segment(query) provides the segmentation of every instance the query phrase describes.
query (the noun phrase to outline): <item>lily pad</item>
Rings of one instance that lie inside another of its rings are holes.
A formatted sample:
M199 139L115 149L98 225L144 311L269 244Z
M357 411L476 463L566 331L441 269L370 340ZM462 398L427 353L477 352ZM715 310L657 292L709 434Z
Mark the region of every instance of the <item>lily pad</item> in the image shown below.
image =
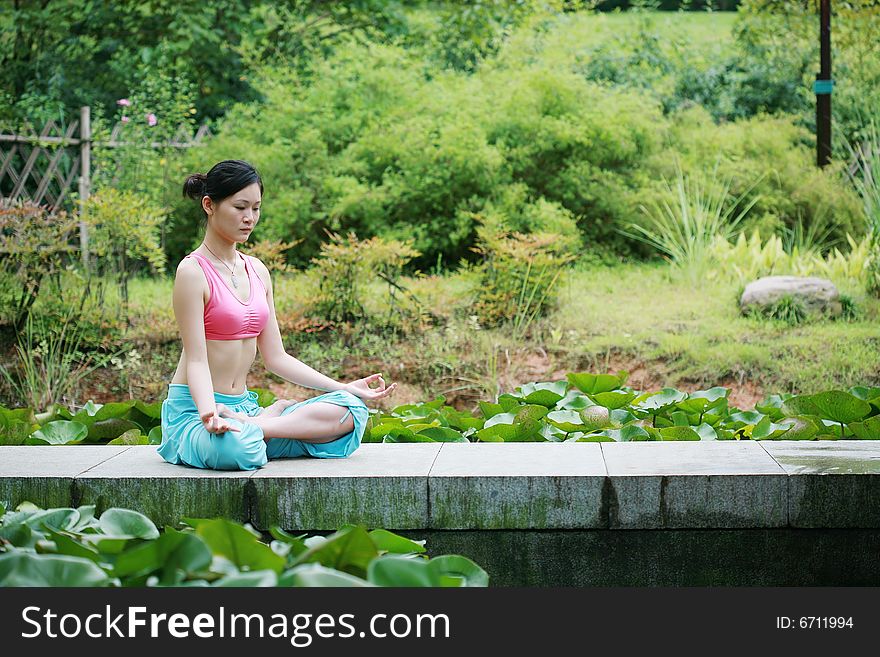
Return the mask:
M88 434L88 428L81 423L73 421L61 420L46 423L43 427L32 433L26 442L30 445L70 445L82 443Z

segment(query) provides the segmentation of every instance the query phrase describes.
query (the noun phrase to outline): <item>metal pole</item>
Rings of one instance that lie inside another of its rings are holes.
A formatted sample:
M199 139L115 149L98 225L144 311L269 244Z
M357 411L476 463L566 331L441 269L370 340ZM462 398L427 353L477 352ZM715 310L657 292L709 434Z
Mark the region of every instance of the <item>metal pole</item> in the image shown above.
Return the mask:
M817 163L819 167L823 167L830 163L832 138L831 129L831 96L833 85L833 81L831 77L831 21L830 0L820 0L820 71L816 78L814 89L816 96L817 154Z
M90 106L81 107L80 130L81 170L79 179L80 237L82 261L85 272L89 272L89 249L88 226L82 218L85 211L85 205L90 195L90 149L91 143Z

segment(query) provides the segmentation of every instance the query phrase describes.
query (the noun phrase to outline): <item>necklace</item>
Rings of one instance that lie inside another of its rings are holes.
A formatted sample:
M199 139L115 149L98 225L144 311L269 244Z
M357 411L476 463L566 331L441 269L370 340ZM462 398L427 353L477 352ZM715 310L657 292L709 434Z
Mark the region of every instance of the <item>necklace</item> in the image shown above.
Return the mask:
M237 289L238 285L235 274L235 266L237 263L237 259L232 268L230 268L228 264L217 256L206 244L204 244L206 249L219 260L230 270L231 274L231 281L234 287Z

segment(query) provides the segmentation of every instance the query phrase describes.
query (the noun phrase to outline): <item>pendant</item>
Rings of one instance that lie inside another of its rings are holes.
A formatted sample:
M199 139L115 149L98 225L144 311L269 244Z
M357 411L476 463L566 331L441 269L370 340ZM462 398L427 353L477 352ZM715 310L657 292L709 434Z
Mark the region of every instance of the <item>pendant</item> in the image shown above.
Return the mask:
M231 279L232 281L233 286L237 289L238 285L235 275L233 274Z

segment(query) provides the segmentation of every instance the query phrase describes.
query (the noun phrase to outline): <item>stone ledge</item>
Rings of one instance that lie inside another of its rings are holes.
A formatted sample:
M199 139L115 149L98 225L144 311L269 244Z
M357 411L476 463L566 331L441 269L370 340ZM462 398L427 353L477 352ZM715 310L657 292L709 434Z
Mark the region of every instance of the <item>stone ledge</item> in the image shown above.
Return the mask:
M211 471L167 464L159 457L154 446L44 446L0 447L0 498L15 505L26 499L44 507L96 504L100 510L117 505L142 511L160 525L176 523L180 518L223 516L264 529L275 523L289 530L331 530L349 522L390 529L479 530L619 529L880 528L880 441L695 442L460 444L365 444L347 459L293 459L272 461L260 470L248 472Z

